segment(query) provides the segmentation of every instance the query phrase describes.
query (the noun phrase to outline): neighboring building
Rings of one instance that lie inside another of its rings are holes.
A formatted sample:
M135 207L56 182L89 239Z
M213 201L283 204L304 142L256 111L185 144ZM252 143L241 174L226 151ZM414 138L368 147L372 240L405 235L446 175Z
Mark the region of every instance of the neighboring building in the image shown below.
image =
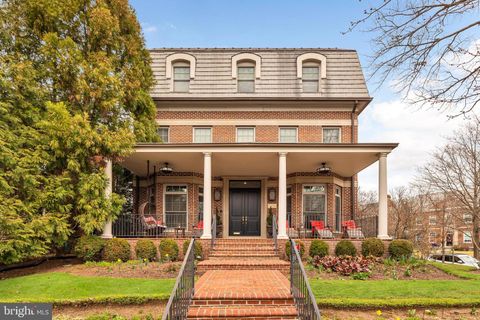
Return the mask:
M446 247L469 248L473 248L472 237L472 223L473 218L472 214L461 205L451 196L439 193L428 196L423 196L423 208L420 209L415 219L413 229L414 241L419 242L424 242L434 247L441 247L443 242Z
M387 238L387 189L386 156L398 145L394 143L358 143L358 117L371 101L356 51L340 49L175 49L151 49L152 67L156 82L150 93L157 106L158 133L163 143L139 143L131 156L121 163L135 175L135 214L163 221L169 228L183 227L190 233L200 220L204 223L202 238L211 238L211 214L219 214L224 236L266 236L268 211L277 213L279 223L278 238L287 238L287 227L309 227L309 220L322 220L334 230L340 232L342 221L356 218L357 173L379 160L379 218L378 237ZM111 236L111 224L105 228L105 236Z

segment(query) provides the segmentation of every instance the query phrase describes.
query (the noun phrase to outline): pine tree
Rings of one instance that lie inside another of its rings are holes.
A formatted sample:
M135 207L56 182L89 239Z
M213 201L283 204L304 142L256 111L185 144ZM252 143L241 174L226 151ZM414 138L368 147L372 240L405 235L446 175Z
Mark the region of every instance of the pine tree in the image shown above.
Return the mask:
M104 159L118 159L129 154L135 141L149 141L155 138L155 107L148 91L153 83L149 54L145 47L139 23L127 0L4 0L0 6L0 263L13 263L43 255L64 244L76 233L93 233L101 229L108 218L114 218L121 210L124 199L114 193L110 199L105 197L106 178L103 172Z

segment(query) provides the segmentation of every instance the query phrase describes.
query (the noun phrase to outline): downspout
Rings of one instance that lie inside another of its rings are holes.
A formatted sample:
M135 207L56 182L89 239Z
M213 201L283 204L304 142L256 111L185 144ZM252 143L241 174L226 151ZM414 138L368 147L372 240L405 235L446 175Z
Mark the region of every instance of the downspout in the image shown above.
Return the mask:
M358 104L358 100L356 100L355 99L353 108L351 114L351 144L355 144L355 131L354 127L355 121L355 116L357 109ZM355 215L355 204L354 189L354 185L355 181L354 176L351 176L351 215L350 219L354 221Z

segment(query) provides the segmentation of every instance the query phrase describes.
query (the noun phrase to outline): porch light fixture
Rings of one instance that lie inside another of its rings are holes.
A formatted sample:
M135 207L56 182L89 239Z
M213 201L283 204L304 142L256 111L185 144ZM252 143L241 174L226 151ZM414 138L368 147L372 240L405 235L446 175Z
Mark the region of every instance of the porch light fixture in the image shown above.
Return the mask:
M322 174L327 174L331 172L331 169L330 168L326 166L326 162L323 162L321 167L317 168L317 173Z
M165 162L163 167L160 168L160 172L164 174L169 174L173 172L173 168L169 166L169 163L167 162Z
M222 192L221 194L221 189L217 188L215 188L214 191L214 199L215 201L219 201L221 200Z
M271 201L275 201L276 199L276 189L274 188L269 188L268 191L268 200Z

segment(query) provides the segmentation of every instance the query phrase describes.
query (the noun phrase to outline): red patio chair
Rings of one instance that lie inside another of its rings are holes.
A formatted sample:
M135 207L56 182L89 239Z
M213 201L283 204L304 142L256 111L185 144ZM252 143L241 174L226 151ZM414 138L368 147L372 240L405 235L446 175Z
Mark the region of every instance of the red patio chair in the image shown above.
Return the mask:
M349 238L363 239L364 235L360 227L357 227L355 221L353 220L348 220L343 222L342 223L342 227L345 235Z
M203 220L199 220L197 224L193 226L194 237L200 237L203 232Z
M328 239L334 238L332 231L327 227L325 227L324 222L325 221L320 221L312 220L310 221L312 228L312 235L313 237L326 238L330 238Z

